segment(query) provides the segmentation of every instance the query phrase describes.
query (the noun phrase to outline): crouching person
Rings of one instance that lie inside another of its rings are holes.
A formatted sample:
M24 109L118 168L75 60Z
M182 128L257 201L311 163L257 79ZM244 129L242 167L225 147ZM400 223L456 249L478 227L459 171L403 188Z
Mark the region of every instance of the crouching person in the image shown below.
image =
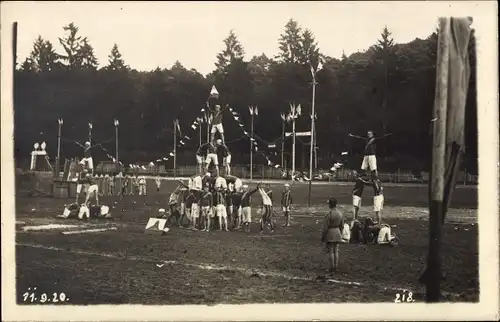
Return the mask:
M104 205L100 206L96 205L92 205L94 206L89 207L90 213L90 217L91 217L99 219L112 219L112 216L109 211L109 207Z
M331 274L338 272L339 260L339 246L342 241L342 231L344 227L344 220L343 215L337 208L337 200L334 198L330 198L328 201L329 208L329 212L325 215L321 240L321 242L325 244L328 255L329 265L328 273Z
M56 216L56 217L66 219L73 218L77 218L79 213L80 207L80 205L76 202L73 203L66 206L65 207L62 214Z
M391 228L388 224L375 224L371 218L367 218L365 221L364 234L365 243L370 242L374 244L385 245L397 246L399 242L398 239L394 233L392 233Z

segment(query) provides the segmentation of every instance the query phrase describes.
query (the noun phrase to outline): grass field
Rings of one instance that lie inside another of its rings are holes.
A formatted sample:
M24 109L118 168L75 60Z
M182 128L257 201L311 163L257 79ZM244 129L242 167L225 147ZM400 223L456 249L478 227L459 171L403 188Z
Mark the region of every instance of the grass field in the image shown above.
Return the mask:
M292 189L295 205L291 227L283 228L281 212L277 216L279 227L275 233L260 235L256 223L250 233L238 232L204 232L173 228L165 236L144 233L144 227L149 217L156 215L159 207L166 207L168 195L175 185L173 181L164 181L159 194L151 181L147 197L104 197L102 203L111 206L115 221L91 220L85 223L73 219L65 220L55 218L71 200L48 198L17 198L16 219L25 223L16 226L17 296L18 303L32 304L30 300L24 302L23 295L29 288L38 287L36 292L49 294L64 292L68 298L66 304L181 304L303 302L391 302L404 290L413 292L414 301L423 301L424 288L417 283L417 277L424 264L427 251L428 237L427 186L385 186L385 207L383 215L400 239L400 246L393 248L387 246L349 244L341 246L340 272L332 279L321 278L327 262L320 240L321 221L326 208L326 199L332 195L338 199L346 216L350 219L351 185L313 185L313 214L307 212L307 184L296 184ZM443 267L446 278L442 285L447 301L477 301L479 296L478 265L477 188L457 188L444 228ZM52 223L99 227L114 226L116 230L92 233L63 235L60 229L33 231L23 231L21 226L47 224ZM367 189L360 216L372 215L371 189ZM281 184L272 184L276 200L281 190ZM254 205L258 204L260 197L254 197Z

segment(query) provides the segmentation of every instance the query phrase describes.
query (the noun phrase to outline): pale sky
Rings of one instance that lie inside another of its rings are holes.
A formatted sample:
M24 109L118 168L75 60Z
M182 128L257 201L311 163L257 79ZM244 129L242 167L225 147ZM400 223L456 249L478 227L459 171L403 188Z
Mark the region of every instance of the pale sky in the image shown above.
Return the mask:
M106 65L111 48L116 41L127 65L139 70L151 70L157 67L168 68L178 59L186 68L194 68L204 74L213 71L217 53L223 49L223 40L232 28L245 49L246 59L262 53L272 57L278 53L278 39L290 17L297 20L302 27L313 31L322 53L339 59L343 50L348 55L359 50L365 50L375 43L385 25L390 29L396 43L405 43L417 38L425 38L436 28L438 16L451 8L453 3L395 2L6 2L2 2L2 15L6 22L18 21L18 64L31 52L33 42L38 35L52 42L58 52L63 52L57 37L63 37L63 26L73 22L80 28L79 35L88 37L101 66ZM468 13L467 4L463 2L453 8Z

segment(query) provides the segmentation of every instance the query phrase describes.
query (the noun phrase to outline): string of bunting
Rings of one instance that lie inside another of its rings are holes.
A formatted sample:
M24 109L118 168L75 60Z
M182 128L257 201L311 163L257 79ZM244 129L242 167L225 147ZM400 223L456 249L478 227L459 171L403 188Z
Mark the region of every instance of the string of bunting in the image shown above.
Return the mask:
M253 145L253 147L255 151L260 153L266 159L269 166L272 166L279 169L280 165L273 162L270 159L259 147L257 142L255 138L251 137L251 133L250 133L244 128L244 124L241 122L241 118L238 112L237 112L229 106L229 111L230 111L233 118L238 124L240 128L247 137L249 138ZM255 112L257 116L258 111L255 108Z

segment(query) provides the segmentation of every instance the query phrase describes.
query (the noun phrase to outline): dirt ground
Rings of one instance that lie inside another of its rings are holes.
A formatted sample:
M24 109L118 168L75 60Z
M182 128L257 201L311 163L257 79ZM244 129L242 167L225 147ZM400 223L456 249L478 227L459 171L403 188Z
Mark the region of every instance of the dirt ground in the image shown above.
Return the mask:
M331 196L338 199L347 218L351 217L351 186L329 185L313 186L312 215L307 210L308 185L294 185L292 190L294 206L291 228L280 227L284 220L281 211L277 212L278 230L272 234L268 231L260 236L258 224L254 223L251 232L204 232L172 227L165 236L144 233L144 228L149 217L156 216L159 208L166 208L169 193L176 184L172 181L163 181L159 194L151 180L148 187L148 196L104 197L101 203L111 206L113 221L92 220L83 223L75 219L64 220L55 218L71 200L51 198L17 198L16 220L24 222L16 226L17 297L18 303L35 304L40 302L39 297L32 303L30 299L24 300L23 294L36 286L38 294L66 293L66 304L176 304L336 302L394 302L397 293L411 293L416 302L423 301L425 290L416 280L424 265L428 242L427 188L423 186L399 187L386 187L384 217L401 240L398 247L375 245L347 244L341 246L340 272L334 278L325 280L323 271L327 266L325 253L319 240L322 218L326 210L326 199ZM479 296L478 259L477 188L457 188L443 233L443 270L447 279L441 283L445 299L451 301L477 301ZM61 229L23 231L22 226L60 224L117 229L103 232L64 235ZM373 215L371 204L372 190L366 189L360 216ZM281 185L274 184L273 188L275 200L279 202ZM254 197L254 206L258 205L261 197ZM254 211L253 221L259 221Z

